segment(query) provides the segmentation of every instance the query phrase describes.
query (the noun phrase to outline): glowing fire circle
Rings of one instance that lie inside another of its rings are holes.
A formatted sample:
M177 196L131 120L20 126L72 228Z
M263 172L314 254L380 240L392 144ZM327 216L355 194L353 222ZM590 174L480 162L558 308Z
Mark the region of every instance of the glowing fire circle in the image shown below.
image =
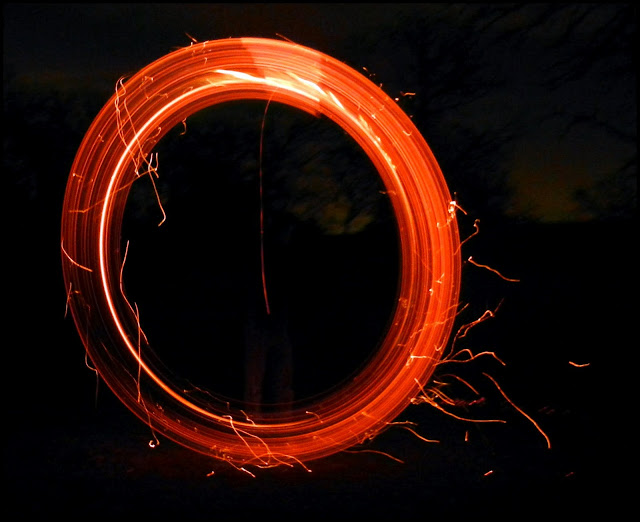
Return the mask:
M335 59L314 50L288 42L256 38L236 38L199 43L168 54L118 85L115 94L95 118L77 153L67 185L61 226L63 272L75 324L88 354L104 381L127 407L154 430L195 451L241 465L268 465L321 458L354 446L375 435L404 410L430 378L450 335L458 300L460 274L459 241L455 209L437 162L417 129L396 103L368 79ZM137 309L127 299L120 279L126 253L120 239L124 209L132 182L153 169L153 147L167 131L201 109L228 101L253 99L279 102L310 113L327 116L353 137L374 164L388 192L398 225L401 261L398 300L391 325L379 349L357 378L312 404L281 415L256 419L206 395L188 394L169 379L145 337Z

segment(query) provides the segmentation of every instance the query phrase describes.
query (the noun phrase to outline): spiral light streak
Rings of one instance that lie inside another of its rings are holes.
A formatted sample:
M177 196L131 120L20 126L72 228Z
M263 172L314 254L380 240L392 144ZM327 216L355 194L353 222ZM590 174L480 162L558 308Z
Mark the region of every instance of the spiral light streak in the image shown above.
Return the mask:
M344 64L317 51L288 42L256 38L236 38L199 43L170 53L118 85L116 92L94 120L78 150L67 185L62 216L61 243L63 271L74 321L87 352L104 380L126 406L153 429L195 451L240 465L272 465L313 460L344 450L376 435L406 408L428 382L450 336L458 299L460 275L459 241L455 209L437 162L417 129L396 103L371 81ZM124 210L131 185L142 176L156 174L152 162L153 146L173 127L200 110L223 102L252 99L279 102L312 114L326 116L348 133L369 156L385 186L397 220L401 260L398 299L393 319L379 350L353 380L309 403L296 405L291 411L250 418L240 409L204 394L186 393L172 380L145 337L134 306L130 304L120 283L124 256L121 233Z

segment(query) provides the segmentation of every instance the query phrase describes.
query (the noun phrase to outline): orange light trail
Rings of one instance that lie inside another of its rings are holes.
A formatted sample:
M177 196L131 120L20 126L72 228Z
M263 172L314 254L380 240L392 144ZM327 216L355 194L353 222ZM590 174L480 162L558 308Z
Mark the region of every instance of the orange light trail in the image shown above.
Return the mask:
M590 366L590 363L576 363L572 361L569 361L569 365L570 365L577 368L582 368Z
M497 270L492 268L487 265L481 264L475 261L474 261L472 257L468 257L467 261L476 266L482 268L484 268L498 275L498 276L506 281L513 282L520 282L520 280L518 279L508 278L503 275Z
M228 462L244 471L248 467L300 463L346 450L379 433L395 419L427 385L449 339L458 303L460 277L459 236L452 200L436 160L418 130L398 105L375 84L343 63L317 51L289 42L257 38L235 38L197 43L170 53L118 84L115 93L94 120L77 151L65 193L61 229L62 268L66 286L74 289L69 305L80 337L97 371L119 400L153 430L197 452ZM186 118L205 108L236 100L258 100L279 102L314 115L325 115L352 137L372 161L385 186L395 214L400 242L400 272L397 307L381 347L354 380L318 399L294 405L293 410L248 418L241 409L207 394L189 394L176 384L145 338L137 309L129 304L120 282L124 256L121 233L124 210L131 185L145 174L158 177L158 159L152 148L173 126L186 126Z
M487 374L483 372L483 373L488 379L492 381L498 390L509 404L531 422L544 438L546 442L548 450L551 448L551 443L550 439L547 434L543 431L536 421L527 414L520 408L516 405L513 402L505 393L494 378Z

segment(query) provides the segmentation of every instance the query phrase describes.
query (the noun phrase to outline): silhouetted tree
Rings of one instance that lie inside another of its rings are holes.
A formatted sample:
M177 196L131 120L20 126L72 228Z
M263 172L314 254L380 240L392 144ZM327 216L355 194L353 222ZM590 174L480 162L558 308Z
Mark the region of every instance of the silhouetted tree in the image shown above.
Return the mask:
M510 195L507 164L515 140L544 125L553 125L559 141L578 126L583 132L595 132L625 149L617 163L600 174L607 179L593 190L580 194L578 199L601 217L609 215L607 199L614 200L618 215L633 213L636 203L636 70L634 49L636 10L631 4L435 4L418 8L409 16L388 20L388 29L351 37L345 60L354 66L366 65L366 71L410 114L436 155L451 189L457 193L460 203L477 217L503 219Z

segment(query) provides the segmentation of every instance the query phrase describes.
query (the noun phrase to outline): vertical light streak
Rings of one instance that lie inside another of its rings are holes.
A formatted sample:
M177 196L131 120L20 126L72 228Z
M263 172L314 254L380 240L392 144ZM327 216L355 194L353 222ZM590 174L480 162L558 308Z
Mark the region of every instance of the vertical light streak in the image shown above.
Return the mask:
M270 315L270 308L267 288L265 264L264 239L265 230L264 223L264 189L263 176L263 158L264 132L267 112L271 101L271 98L266 103L261 126L259 149L259 207L260 245L260 252L261 274L264 302L267 315Z
M76 155L65 193L61 231L62 266L67 287L76 289L69 304L76 326L87 351L103 379L129 409L158 432L191 449L246 469L247 465L267 466L307 461L342 451L376 435L404 410L428 382L447 344L458 304L460 273L459 242L455 209L444 179L433 154L412 122L379 87L343 63L314 50L287 42L255 38L238 38L199 43L168 54L125 81L120 80L115 93L91 125ZM401 252L398 304L391 325L377 353L354 380L312 402L296 404L290 412L249 419L240 408L188 395L163 374L162 367L142 331L138 313L120 290L120 236L123 213L131 183L145 174L156 176L157 159L152 150L163 134L197 111L221 103L245 99L279 102L312 114L326 116L348 133L369 157L383 181L397 221Z

